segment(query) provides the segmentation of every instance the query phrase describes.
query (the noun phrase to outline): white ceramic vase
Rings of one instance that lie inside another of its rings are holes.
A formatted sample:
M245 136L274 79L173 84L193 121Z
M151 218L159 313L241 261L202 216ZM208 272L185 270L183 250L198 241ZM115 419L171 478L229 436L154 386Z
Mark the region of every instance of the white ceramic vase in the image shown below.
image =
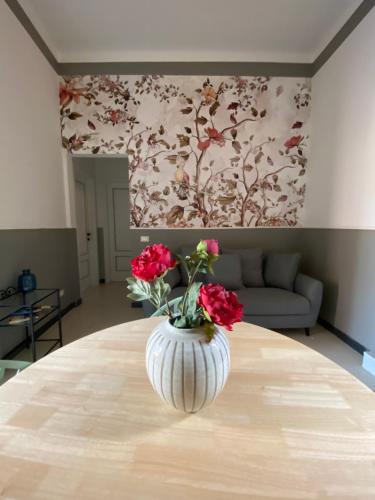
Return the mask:
M148 376L154 389L164 401L170 404L177 409L189 413L194 413L211 404L222 390L226 382L230 366L230 353L228 340L221 327L215 326L215 335L209 343L207 337L202 328L190 329L177 329L167 320L159 323L152 333L148 340L146 350L146 364Z

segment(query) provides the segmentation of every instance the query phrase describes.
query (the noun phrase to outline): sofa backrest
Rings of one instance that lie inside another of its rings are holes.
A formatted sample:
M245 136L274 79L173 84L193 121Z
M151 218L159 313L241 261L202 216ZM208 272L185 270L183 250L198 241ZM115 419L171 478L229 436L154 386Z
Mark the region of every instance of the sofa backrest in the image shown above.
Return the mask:
M214 265L214 275L199 274L196 278L204 283L220 283L227 289L234 290L246 287L265 287L281 288L292 291L294 290L294 284L299 268L301 257L300 253L270 253L264 254L261 248L230 249L225 247L220 249L221 254L218 261ZM186 286L188 279L185 269L180 265L167 281L171 284L172 287L180 285ZM186 246L180 249L179 255L185 256L189 255L195 250L195 246Z

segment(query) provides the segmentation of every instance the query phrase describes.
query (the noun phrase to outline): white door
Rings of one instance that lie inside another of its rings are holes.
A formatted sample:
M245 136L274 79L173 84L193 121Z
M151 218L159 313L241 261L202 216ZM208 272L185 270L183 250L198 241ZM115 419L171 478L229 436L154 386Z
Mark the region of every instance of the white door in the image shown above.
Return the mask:
M81 293L89 287L91 283L90 268L90 260L89 245L90 235L88 230L87 211L87 198L85 183L75 180L76 210L77 239L79 266L79 273Z
M130 262L131 258L130 235L129 200L129 193L128 186L124 184L113 184L108 187L108 203L110 250L110 265L111 281L124 281L126 277L130 275Z

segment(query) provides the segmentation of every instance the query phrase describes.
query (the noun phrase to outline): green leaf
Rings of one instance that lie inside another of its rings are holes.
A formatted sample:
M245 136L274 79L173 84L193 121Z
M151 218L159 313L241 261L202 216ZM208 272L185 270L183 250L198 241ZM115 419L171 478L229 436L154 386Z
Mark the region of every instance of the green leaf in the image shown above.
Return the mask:
M219 259L219 255L210 254L208 260L207 265L208 271L212 274L214 274L213 266L214 262L215 262Z
M165 299L170 293L171 289L170 285L164 282L163 278L158 278L150 283L150 301L156 306L154 307L160 308L162 304Z
M186 328L188 327L187 323L186 318L185 316L177 318L176 318L173 323L173 327L174 326L177 328Z
M178 310L178 307L182 301L183 297L181 296L176 298L169 301L169 304L171 308L173 308L174 313L177 314ZM167 307L166 304L164 304L152 314L152 317L156 317L164 315L167 311Z
M200 288L202 284L201 282L194 282L191 286L188 292L187 301L186 315L191 316L195 314L197 307L197 300Z
M131 300L141 301L145 300L149 300L151 297L151 289L149 283L135 278L129 277L127 279L128 285L127 287L130 292L128 296Z

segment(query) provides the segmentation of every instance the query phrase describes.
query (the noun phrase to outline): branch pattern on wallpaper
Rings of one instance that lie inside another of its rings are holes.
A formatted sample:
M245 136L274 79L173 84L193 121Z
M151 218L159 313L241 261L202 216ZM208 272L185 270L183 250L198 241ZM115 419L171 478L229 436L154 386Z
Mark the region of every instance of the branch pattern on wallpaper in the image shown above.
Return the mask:
M305 197L305 175L308 167L309 119L311 92L309 79L258 77L134 76L93 75L62 79L60 87L60 107L63 146L73 153L127 154L129 159L129 182L131 226L154 228L294 226L299 225Z

